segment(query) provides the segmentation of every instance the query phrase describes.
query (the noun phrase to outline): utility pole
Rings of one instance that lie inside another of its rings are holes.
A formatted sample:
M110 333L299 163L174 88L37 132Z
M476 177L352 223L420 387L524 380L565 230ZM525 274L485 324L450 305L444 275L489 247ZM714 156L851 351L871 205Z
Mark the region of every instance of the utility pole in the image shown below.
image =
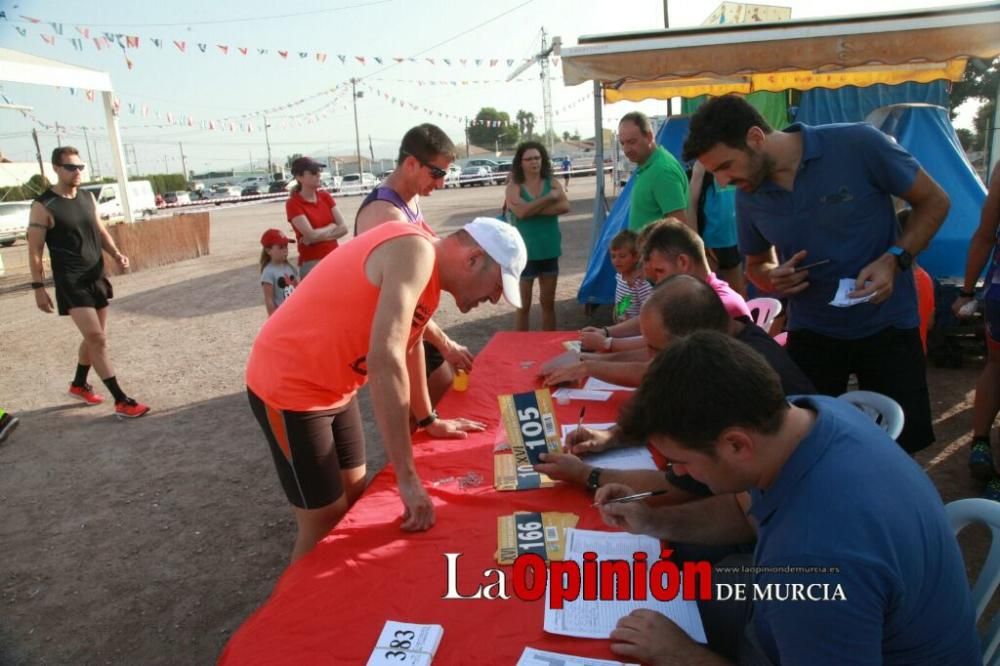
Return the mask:
M164 174L168 174L170 173L168 163L168 159L167 155L164 155L163 160L164 158Z
M61 126L57 123L55 125L55 130L57 142L57 147L62 147L61 140Z
M363 172L362 166L360 148L359 131L357 111L357 98L363 96L363 92L359 94L356 91L357 78L351 78L352 92L352 99L354 118L355 129L356 147L357 171L359 175Z
M45 174L44 169L41 152L37 132L37 131L34 127L32 130L32 137L35 145L36 151L36 155L40 171L40 173L43 183L47 182L47 178Z
M371 164L374 165L375 160L371 136L369 135L368 134L369 152L370 152ZM381 168L381 163L380 166Z
M273 179L274 170L272 160L271 149L269 139L269 131L268 133L269 124L266 115L264 115L264 125L266 145L267 153L268 175L269 180Z
M467 159L470 155L469 142L470 142L469 129L469 120L466 116L465 121L466 157Z
M100 162L98 143L95 138L94 151L95 159L93 173L93 178L96 182L101 179Z
M131 144L130 147L132 155L132 159L135 171L135 175L138 176L140 175L140 170L134 144Z
M91 169L93 169L93 159L91 154L89 140L86 127L82 127L85 140L86 148L88 157L88 161L91 165Z
M186 166L186 160L184 155L182 142L177 142L179 143L180 153L182 165L182 174L186 183L189 177L188 172Z

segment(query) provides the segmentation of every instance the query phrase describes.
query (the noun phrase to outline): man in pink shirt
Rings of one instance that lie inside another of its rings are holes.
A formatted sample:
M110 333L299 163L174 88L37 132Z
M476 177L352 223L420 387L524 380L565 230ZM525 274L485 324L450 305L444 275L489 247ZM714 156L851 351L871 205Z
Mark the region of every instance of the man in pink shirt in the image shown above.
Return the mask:
M706 282L718 294L731 318L745 317L753 319L744 299L724 281L717 278L710 269L702 240L689 226L674 218L665 218L645 227L640 234L638 241L644 273L655 285L673 275L687 274ZM642 340L637 317L609 327L587 327L581 333L582 348L586 350L621 351L639 350L644 353L646 345Z

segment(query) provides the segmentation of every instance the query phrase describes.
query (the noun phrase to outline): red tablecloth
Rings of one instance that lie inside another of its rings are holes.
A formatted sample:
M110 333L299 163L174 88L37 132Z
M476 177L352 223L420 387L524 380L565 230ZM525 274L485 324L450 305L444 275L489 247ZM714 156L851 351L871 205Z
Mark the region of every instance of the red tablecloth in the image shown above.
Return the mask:
M467 393L449 392L438 408L443 417L465 416L488 423L488 430L463 440L437 441L417 440L414 447L417 468L435 504L436 524L430 531L414 534L400 531L402 507L391 466L382 471L330 536L283 573L268 601L241 626L220 656L221 664L365 664L386 620L443 625L444 633L435 664L515 664L525 646L612 660L608 641L555 636L543 632L544 600L524 602L512 595L511 567L496 564L497 517L521 510L573 512L579 516L578 528L605 529L587 490L560 484L553 488L515 492L497 492L493 487L492 451L500 423L497 395L531 390L539 385L534 377L540 363L563 350L561 342L575 337L569 333L498 333L477 357ZM507 575L510 600L446 600L447 564L444 553L463 553L459 561L459 593L469 595L483 582L483 570L500 567ZM607 403L587 402L587 422L612 421L628 394L618 392ZM555 406L561 423L576 423L581 403L575 401L568 406ZM463 489L447 478L465 476L471 471L482 476L481 486Z

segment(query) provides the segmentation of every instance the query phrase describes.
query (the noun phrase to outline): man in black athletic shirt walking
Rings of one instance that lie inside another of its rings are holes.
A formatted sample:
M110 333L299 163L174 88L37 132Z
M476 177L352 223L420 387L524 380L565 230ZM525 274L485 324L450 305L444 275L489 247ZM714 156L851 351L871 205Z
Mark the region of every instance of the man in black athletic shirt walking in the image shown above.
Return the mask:
M100 404L104 400L86 381L92 364L114 398L116 415L120 418L136 418L148 413L149 407L129 397L119 386L108 354L106 333L107 305L113 295L110 281L105 277L102 249L111 254L124 271L129 265L128 258L119 251L113 239L99 220L94 196L78 189L85 166L76 148L64 146L52 151L52 163L59 181L39 196L32 205L27 235L32 282L37 308L51 314L54 305L44 285L43 250L48 246L59 315L69 315L83 336L79 351L76 375L69 388L70 395L90 405Z

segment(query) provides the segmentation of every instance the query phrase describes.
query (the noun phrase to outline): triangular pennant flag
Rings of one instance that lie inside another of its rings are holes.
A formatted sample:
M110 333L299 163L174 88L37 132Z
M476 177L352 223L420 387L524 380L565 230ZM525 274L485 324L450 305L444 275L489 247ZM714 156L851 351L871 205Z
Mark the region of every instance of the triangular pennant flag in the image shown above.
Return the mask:
M463 66L467 65L467 59L462 58L464 59L459 59L459 61Z
M553 67L558 67L559 63L559 58L557 57L553 57L552 56L551 61Z
M183 53L186 49L186 42L184 41L180 41L174 40L173 42L178 49Z
M378 63L377 64L381 65L383 64L383 60L381 57L373 56L374 60Z
M237 47L239 52L243 55L246 56L248 52L248 48L246 47Z
M174 122L174 118L172 112L167 112L166 117L166 119L167 123L172 125Z
M316 53L315 56L317 61L321 63L325 62L327 58L327 54L323 53Z
M63 24L55 22L50 22L50 26L51 26L56 35L63 36Z
M90 101L94 101L95 97L95 91L91 90L87 90L86 93L86 98Z
M108 42L112 42L116 41L116 35L113 33L105 32L104 31L103 36Z
M193 126L193 118L190 116L188 116L187 121L187 125L189 126Z
M493 67L497 65L498 61L498 59L491 59L489 65L491 67Z
M22 37L26 36L26 29L15 25L15 29Z
M366 64L365 57L363 56L355 56L356 60L363 65L365 65Z
M268 53L268 49L264 49L258 48L257 50L259 55L265 55Z
M90 39L90 31L88 27L83 27L75 26L75 29L86 39Z
M450 59L443 59L443 60L446 64L450 66L452 64Z
M114 97L112 102L112 106L114 114L117 115L119 114L121 102L119 97Z
M308 57L309 53L307 52L298 52L300 59L304 59Z
M482 62L482 59L475 59L475 64L476 66L480 66Z
M228 55L229 47L226 45L218 45L217 43L217 47L224 55Z
M128 103L128 105L129 111L131 115L135 115L136 109L136 103Z
M402 63L404 60L404 58L398 57L393 57L393 61L394 60L398 63Z
M341 63L342 64L346 64L346 55L338 54L337 56Z
M428 62L433 65L435 64L435 63L434 59L429 58L425 58L427 62Z
M207 44L205 43L197 43L197 46L199 50L203 53L205 53L207 49Z
M41 37L47 44L54 45L56 37L52 35L40 34Z
M73 38L70 40L75 50L82 51L83 49L83 43L81 39L77 38Z
M36 24L41 22L41 20L39 19L21 15L20 17L32 23Z
M208 123L208 129L213 130L215 129L215 125L213 120L209 120Z
M286 51L278 50L277 52L281 58L286 59L288 55L288 51Z
M149 109L147 105L143 105L141 109L141 114L143 118L147 118L148 116Z
M140 38L137 36L126 36L126 45L130 48L139 48L139 42Z
M152 43L158 48L162 48L162 39L160 38L151 38Z

